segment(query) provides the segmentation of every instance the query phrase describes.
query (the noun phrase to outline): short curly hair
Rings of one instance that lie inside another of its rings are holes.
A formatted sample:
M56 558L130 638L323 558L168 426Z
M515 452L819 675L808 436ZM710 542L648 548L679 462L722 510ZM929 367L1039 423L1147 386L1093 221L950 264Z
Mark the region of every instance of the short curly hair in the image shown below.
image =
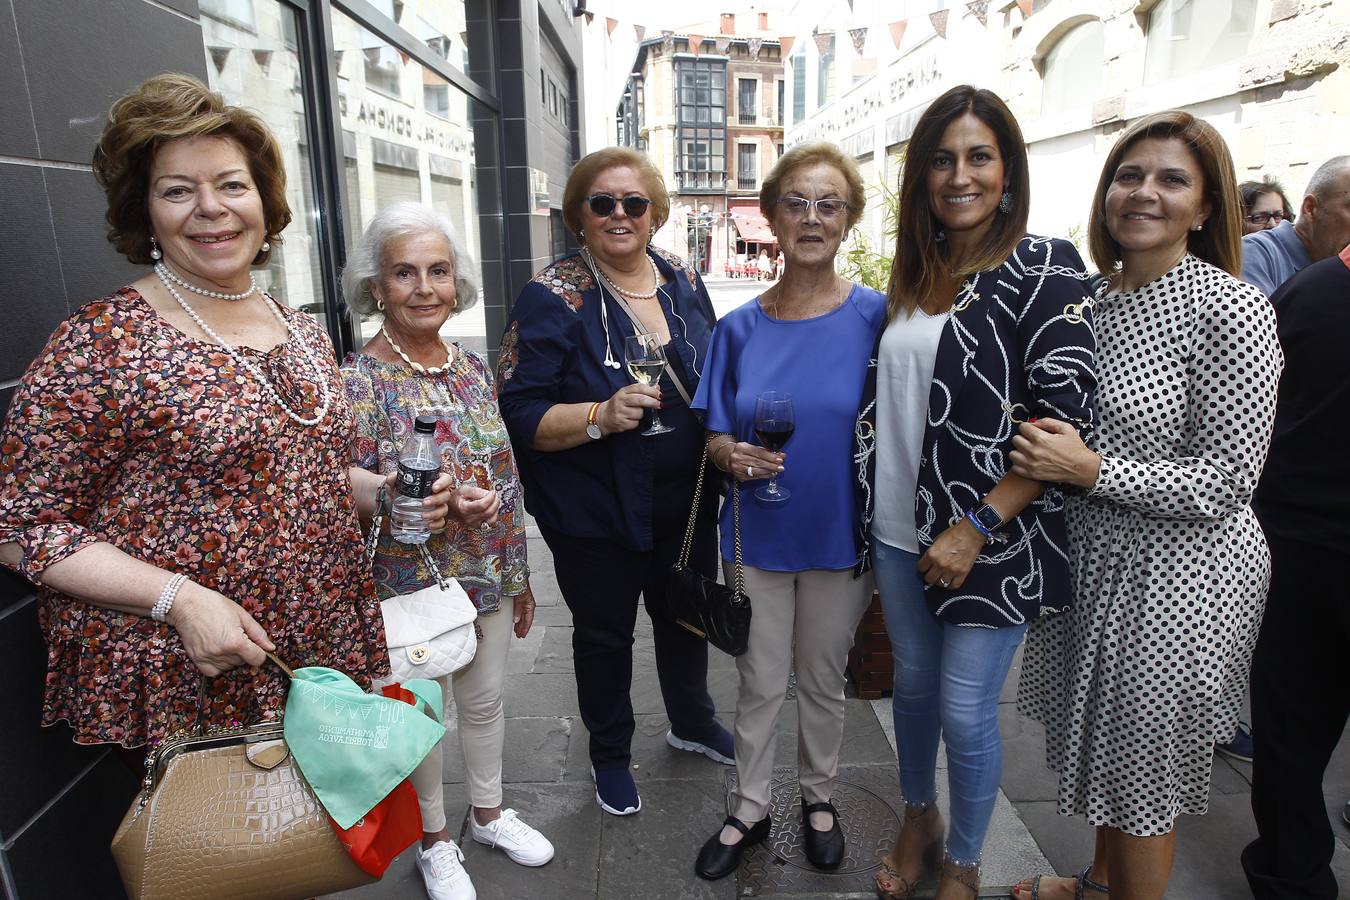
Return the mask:
M862 217L866 203L866 190L856 162L835 145L824 140L795 146L782 155L762 182L759 198L760 210L767 220L772 224L782 192L782 182L790 175L801 169L821 164L831 165L844 176L847 189L848 215L846 221L846 230L853 228Z
M107 196L108 239L132 264L151 264L150 249L149 178L158 150L167 143L184 138L214 136L232 139L243 151L262 202L267 241L274 247L281 242L280 234L293 218L286 198L286 179L280 146L269 128L257 114L241 107L226 104L222 96L191 76L173 73L154 76L114 103L93 155L93 173ZM266 264L271 252L260 250L252 265Z
M570 173L564 189L562 215L566 228L579 237L582 232L582 208L591 186L601 173L613 168L626 167L634 170L646 190L651 203L652 225L658 231L669 218L670 200L662 174L645 153L626 147L610 147L588 154L577 162Z
M453 314L461 313L474 305L479 297L480 288L473 260L448 217L422 202L400 201L386 206L378 212L353 246L341 276L343 298L350 310L362 316L368 316L380 311L371 290L371 284L378 281L385 262L385 254L389 244L397 238L433 233L443 235L450 248L456 294Z

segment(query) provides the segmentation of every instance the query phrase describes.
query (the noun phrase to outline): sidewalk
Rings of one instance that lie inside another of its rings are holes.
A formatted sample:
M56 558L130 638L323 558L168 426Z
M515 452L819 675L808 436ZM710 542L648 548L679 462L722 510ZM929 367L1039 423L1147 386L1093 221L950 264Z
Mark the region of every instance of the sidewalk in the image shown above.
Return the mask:
M810 869L800 851L798 802L794 780L796 709L791 687L780 724L773 812L775 828L769 843L748 852L737 875L712 883L699 880L691 870L699 847L726 814L725 799L735 770L665 745L667 724L655 673L649 621L639 613L632 696L637 721L632 764L644 807L640 813L623 819L605 814L596 805L588 770L587 733L579 718L572 669L570 614L559 595L548 550L531 526L529 551L538 611L533 632L512 645L506 693L505 801L553 841L558 855L543 869L526 869L468 838L464 777L454 734L448 736L445 776L447 806L479 898L597 898L601 900L762 897L872 898L872 875L898 829L899 796L888 701L848 700L837 804L848 832L849 854L838 873L826 875ZM1003 898L1019 877L1038 871L1076 872L1091 856L1092 832L1084 823L1055 815L1055 776L1044 768L1044 748L1039 726L1018 716L1013 707L1016 667L1003 696L1004 776L984 858L981 898ZM1216 760L1210 815L1179 822L1179 848L1169 899L1208 900L1250 897L1237 859L1242 846L1254 836L1249 809L1250 766ZM1350 745L1344 741L1327 777L1328 807L1338 825L1337 878L1350 887L1350 832L1338 823L1344 799L1350 797ZM425 897L411 849L397 859L381 883L337 896L346 900ZM709 687L722 722L730 727L736 692L734 660L713 649L710 653Z

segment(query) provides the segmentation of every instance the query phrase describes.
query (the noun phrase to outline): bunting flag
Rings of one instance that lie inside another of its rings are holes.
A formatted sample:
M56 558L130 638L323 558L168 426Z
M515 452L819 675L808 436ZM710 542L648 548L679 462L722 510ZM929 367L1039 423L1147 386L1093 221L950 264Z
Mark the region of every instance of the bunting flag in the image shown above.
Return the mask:
M407 65L410 60L410 56L405 52L401 49L397 49L396 51L401 60L403 65Z
M1016 0L1017 6L1021 11L1024 19L1028 18L1032 15L1033 7L1032 0Z
M863 52L868 32L868 27L851 28L848 32L851 38L854 49L859 56L863 55ZM984 0L987 4L988 0Z
M835 37L833 32L819 32L813 35L820 55L829 53Z
M715 47L718 54L726 55L729 51L731 40L730 36L719 35L715 39Z
M607 32L611 37L618 24L618 20L610 17L606 17Z
M977 19L982 26L987 26L987 16L989 0L974 0L966 4L967 11Z
M209 51L218 73L222 74L232 48L224 47L210 47Z
M944 9L930 13L929 18L934 30L939 37L946 38L946 31L949 14L949 10Z
M688 51L697 57L701 52L704 36L699 34L690 34L688 37Z
M645 33L646 29L644 25L634 24L634 29L637 42L642 43L645 37Z
M661 31L662 37L662 42L663 50L668 54L673 53L674 45L674 35L673 31L664 29Z
M781 57L788 57L794 44L795 40L795 36L781 36L779 40L781 49Z
M595 13L586 10L583 14L584 14L586 20L587 26L593 23L595 17Z
M907 25L907 20L900 20L900 21L889 23L889 28L894 45L896 49L900 48Z
M748 41L748 52L752 60L758 60L762 46L763 38L750 38Z

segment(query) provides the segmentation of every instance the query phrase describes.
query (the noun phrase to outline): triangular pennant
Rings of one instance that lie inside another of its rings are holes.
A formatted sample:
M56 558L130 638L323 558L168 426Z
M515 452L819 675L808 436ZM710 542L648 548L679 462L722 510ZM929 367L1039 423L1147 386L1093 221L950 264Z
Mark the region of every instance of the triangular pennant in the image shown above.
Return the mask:
M586 20L587 25L593 23L595 17L595 13L588 11L584 13Z
M410 56L400 48L397 52L403 64L406 65L410 62Z
M689 52L696 56L700 54L704 37L703 35L695 34L690 34L688 37L688 46Z
M889 23L889 29L894 44L897 49L900 48L907 25L907 20L900 20L900 21Z
M945 9L930 13L929 18L935 32L941 37L945 38L948 18L950 11Z
M717 36L715 39L715 44L716 52L723 55L727 54L729 50L731 42L731 36Z
M853 44L856 53L860 56L862 56L869 28L865 27L861 27L848 30Z
M977 19L982 26L987 25L987 13L989 4L989 0L973 0L966 4L967 11Z
M644 25L636 24L635 23L634 28L636 39L640 43L644 40L646 29Z
M781 56L785 57L789 56L795 41L795 36L783 36L779 39L781 50Z
M232 48L210 47L208 51L218 72L222 74Z
M760 52L762 48L763 38L750 38L748 41L748 52L752 60L758 60Z
M668 53L672 53L674 46L674 32L670 30L661 30L663 50Z
M1016 0L1017 5L1022 13L1024 19L1028 18L1031 16L1033 9L1033 0Z
M618 24L618 20L611 17L606 17L607 33L612 36L613 33Z
M819 53L822 55L829 53L833 44L834 36L834 32L824 32L822 33L816 33L814 37Z

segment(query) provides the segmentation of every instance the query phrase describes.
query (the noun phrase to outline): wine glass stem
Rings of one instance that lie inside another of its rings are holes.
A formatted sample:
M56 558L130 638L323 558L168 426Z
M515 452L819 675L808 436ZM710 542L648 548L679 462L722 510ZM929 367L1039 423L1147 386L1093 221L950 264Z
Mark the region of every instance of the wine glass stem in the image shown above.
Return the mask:
M659 418L659 415L657 411L653 409L652 412L652 423L651 427L657 429L664 427Z
M779 493L776 481L776 472L771 475L768 493L773 494Z

